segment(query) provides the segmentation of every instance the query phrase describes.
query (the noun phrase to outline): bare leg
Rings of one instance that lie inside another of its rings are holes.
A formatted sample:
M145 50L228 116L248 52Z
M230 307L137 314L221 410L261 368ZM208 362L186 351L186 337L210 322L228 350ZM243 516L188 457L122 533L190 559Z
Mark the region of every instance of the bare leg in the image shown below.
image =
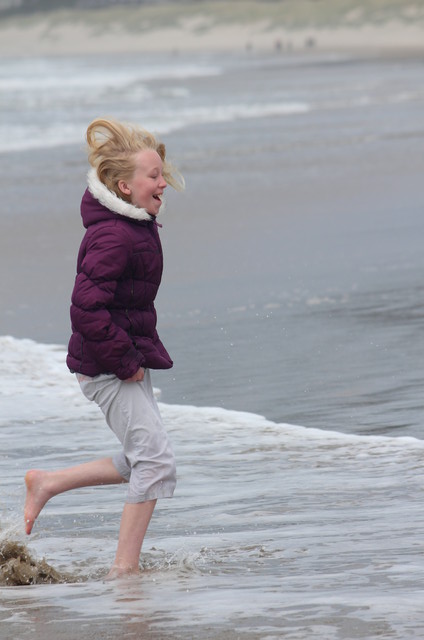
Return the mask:
M110 457L51 472L38 470L29 470L25 477L27 492L24 513L26 534L31 533L35 520L48 500L54 496L66 491L87 486L114 484L126 482L116 470Z
M118 545L115 560L109 573L106 579L111 579L125 575L137 573L139 569L139 559L143 541L156 504L156 499L141 503L126 503L122 515Z

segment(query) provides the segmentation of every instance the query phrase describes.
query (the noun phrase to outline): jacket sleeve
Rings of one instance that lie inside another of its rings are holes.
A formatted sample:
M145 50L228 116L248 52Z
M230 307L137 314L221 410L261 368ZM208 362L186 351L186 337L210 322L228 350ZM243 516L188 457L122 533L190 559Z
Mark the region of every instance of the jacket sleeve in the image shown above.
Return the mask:
M113 302L118 280L127 268L131 252L131 242L123 232L122 227L110 226L105 228L99 225L98 229L94 230L87 244L76 279L72 297L71 319L74 329L80 333L83 339L83 348L86 356L97 362L105 373L113 373L123 380L133 376L143 364L143 356L135 347L126 331L113 322L109 309Z

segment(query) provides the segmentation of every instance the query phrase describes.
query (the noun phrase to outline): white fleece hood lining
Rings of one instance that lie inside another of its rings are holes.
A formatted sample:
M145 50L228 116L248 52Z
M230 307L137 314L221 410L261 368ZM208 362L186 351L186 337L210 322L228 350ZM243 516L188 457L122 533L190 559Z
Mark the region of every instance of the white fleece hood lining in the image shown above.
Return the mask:
M88 188L92 196L108 209L120 215L136 220L141 220L150 221L155 220L155 216L151 215L144 209L138 207L121 199L113 192L108 189L99 179L95 168L91 168L87 174L88 184Z

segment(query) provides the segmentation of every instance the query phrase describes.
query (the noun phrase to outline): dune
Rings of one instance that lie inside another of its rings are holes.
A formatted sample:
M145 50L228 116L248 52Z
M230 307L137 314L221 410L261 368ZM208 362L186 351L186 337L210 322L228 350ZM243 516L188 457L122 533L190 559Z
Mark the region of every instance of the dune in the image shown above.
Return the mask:
M224 3L219 1L194 4L190 2L159 3L159 5L125 6L93 10L57 10L44 13L14 16L0 21L0 56L33 55L57 55L101 53L162 52L237 52L249 50L264 52L275 50L284 51L315 50L324 51L391 51L410 52L421 51L424 46L424 6L422 2L399 2L384 3L379 0L368 0L359 7L357 2L338 3L334 0L287 0L283 2L263 2L251 0L233 0Z

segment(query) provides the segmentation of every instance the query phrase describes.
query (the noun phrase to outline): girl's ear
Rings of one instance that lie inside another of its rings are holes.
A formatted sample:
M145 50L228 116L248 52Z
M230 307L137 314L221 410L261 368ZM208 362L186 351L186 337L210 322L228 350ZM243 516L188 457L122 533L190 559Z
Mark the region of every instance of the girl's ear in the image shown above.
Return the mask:
M118 187L121 192L125 195L130 196L131 194L131 190L127 183L125 181L121 180L119 181L118 182Z

